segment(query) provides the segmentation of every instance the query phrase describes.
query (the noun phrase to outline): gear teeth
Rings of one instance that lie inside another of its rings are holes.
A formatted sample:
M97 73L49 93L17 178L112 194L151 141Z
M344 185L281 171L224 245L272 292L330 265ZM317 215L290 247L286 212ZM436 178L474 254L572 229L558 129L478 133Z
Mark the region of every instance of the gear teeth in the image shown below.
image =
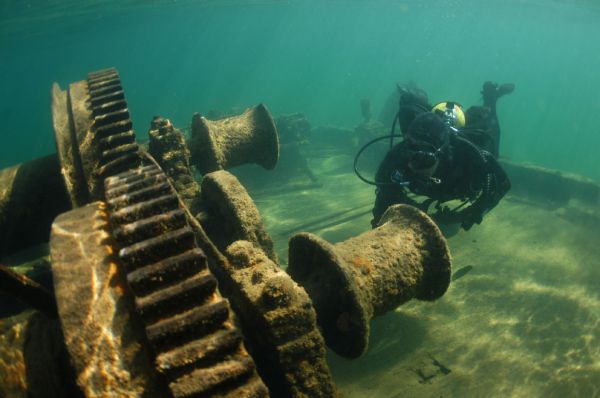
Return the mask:
M227 330L220 330L203 338L195 340L178 348L162 354L158 356L156 361L158 369L163 373L182 374L182 370L190 367L189 358L195 358L196 362L205 362L214 361L234 350L242 343L242 334L236 329L231 329Z
M124 109L120 109L115 111L106 113L102 112L97 116L94 117L94 125L98 128L105 127L114 123L121 122L129 120L129 113L127 109L123 110Z
M136 304L140 313L145 320L150 323L158 320L173 310L184 311L190 309L196 305L198 301L204 301L214 292L217 286L216 279L208 272L204 272L193 276L177 284L152 293L146 296L142 297L136 299Z
M115 74L110 74L98 79L88 80L89 85L91 90L98 90L103 88L108 87L120 86L120 81L119 77Z
M204 369L197 369L188 375L184 376L172 383L171 389L175 397L182 397L191 395L196 396L202 396L212 391L232 379L241 379L249 376L249 374L255 370L254 365L251 358L247 357L238 356L229 361L223 362L209 372ZM241 397L246 395L233 395L229 394L224 396Z
M163 175L165 174L154 165L149 165L113 175L105 180L105 192L107 198L113 197L113 191L117 190L124 187L128 187L135 182L147 179L150 177L158 175Z
M280 397L298 397L335 398L339 396L325 359L325 344L317 326L315 310L309 297L305 290L299 286L277 265L270 260L264 252L249 241L237 241L229 246L226 253L230 261L231 267L228 274L231 279L227 282L223 283L230 292L230 300L237 313L246 333L247 339L252 342L256 364L263 378L269 385L272 395Z
M95 132L95 136L98 141L107 138L111 136L130 131L133 132L132 129L133 126L131 120L124 120L119 122L114 123L107 126L101 126L96 128Z
M256 373L254 362L242 345L242 335L233 325L229 303L217 292L217 281L208 268L206 255L197 246L194 232L188 224L187 215L166 176L158 167L151 165L112 175L105 180L105 192L113 234L120 247L118 251L137 310L145 328L147 338L156 353L155 368L167 377L173 397L269 397L269 392Z
M102 179L118 173L138 167L142 161L139 152L139 147L136 142L128 109L120 79L116 69L112 68L88 74L87 82L92 120L92 129L98 152L99 159L95 174L96 178Z
M135 135L132 130L130 130L120 133L116 133L105 138L99 140L98 142L100 146L101 150L109 150L116 146L130 144L135 143Z
M127 107L126 101L123 99L114 100L100 103L96 106L92 105L92 115L95 116L116 112L122 109Z
M185 214L182 210L178 209L172 211L118 227L112 232L116 239L127 244L131 244L137 241L145 240L159 235L166 231L182 227L186 225L186 219Z
M126 153L122 156L109 162L98 169L97 174L100 178L105 178L115 173L123 172L140 163L141 160L137 151L134 153Z
M144 296L158 289L163 286L177 283L190 277L206 268L206 258L200 249L193 249L179 255L170 257L153 264L134 270L127 275L128 282L133 291L140 296Z
M128 192L119 196L112 198L108 202L111 206L118 207L124 207L149 200L157 196L161 196L169 194L171 192L169 182L165 179L150 186L145 187L141 187L137 190Z
M117 101L125 100L124 91L122 90L116 90L118 91L111 92L105 95L100 95L90 99L90 103L93 110L94 109L100 107L104 104L112 102Z
M164 351L178 346L216 331L229 318L229 307L227 301L221 299L214 302L199 306L185 312L176 314L145 327L148 339L155 347L159 351Z
M151 186L157 184L161 184L167 182L167 177L163 174L157 174L155 175L149 175L145 178L131 177L131 184L125 184L113 187L115 188L105 194L108 202L120 196L128 194Z
M117 159L128 154L134 153L133 154L137 153L138 147L137 143L130 143L122 145L115 148L113 148L102 151L102 156L105 160L112 161Z
M136 204L117 210L111 214L111 220L114 224L118 225L135 222L162 213L177 209L179 204L177 196L171 194L167 194L141 203Z
M145 240L124 248L119 251L119 256L127 265L128 269L135 269L142 265L156 262L185 251L192 249L195 245L194 234L190 227L186 226L177 230L169 232L157 237Z
M116 69L113 67L109 68L108 68L93 72L88 73L88 80L94 80L102 78L107 75L113 75L117 73Z
M279 344L287 343L295 339L300 339L302 338L312 331L312 329L308 327L306 319L310 319L313 315L311 309L299 310L292 312L283 312L278 309L273 311L269 311L265 313L265 318L273 329L273 333L274 343Z

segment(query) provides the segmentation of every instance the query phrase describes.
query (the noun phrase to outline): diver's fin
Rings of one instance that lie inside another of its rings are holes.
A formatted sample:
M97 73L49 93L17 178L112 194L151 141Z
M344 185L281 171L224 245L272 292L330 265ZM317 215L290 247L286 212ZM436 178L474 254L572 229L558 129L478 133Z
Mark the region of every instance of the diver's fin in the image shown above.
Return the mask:
M511 83L507 83L500 85L497 89L497 98L501 97L501 96L509 94L513 92L515 88L515 85Z
M483 85L481 93L484 101L484 105L489 106L495 105L496 101L501 97L508 94L512 93L514 91L515 85L511 83L507 83L500 85L494 82L486 81Z

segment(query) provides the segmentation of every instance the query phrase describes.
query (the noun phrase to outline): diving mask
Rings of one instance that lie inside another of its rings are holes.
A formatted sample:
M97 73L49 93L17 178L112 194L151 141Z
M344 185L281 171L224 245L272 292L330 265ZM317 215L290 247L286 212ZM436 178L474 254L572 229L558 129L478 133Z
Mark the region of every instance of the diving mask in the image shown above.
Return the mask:
M436 148L428 144L412 144L408 150L408 166L411 171L419 176L430 177L434 174L439 164L439 158L445 145L438 148Z

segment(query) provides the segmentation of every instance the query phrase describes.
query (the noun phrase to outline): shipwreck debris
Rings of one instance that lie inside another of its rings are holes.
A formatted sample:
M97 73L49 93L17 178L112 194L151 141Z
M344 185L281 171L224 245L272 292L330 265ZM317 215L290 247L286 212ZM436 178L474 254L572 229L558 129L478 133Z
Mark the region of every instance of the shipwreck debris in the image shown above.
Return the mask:
M332 244L312 234L300 233L291 238L289 244L289 264L288 271L295 281L306 289L314 303L327 345L339 355L352 358L360 356L367 349L369 333L369 322L373 317L394 309L399 305L413 298L424 300L435 300L444 294L450 282L451 258L446 241L435 223L424 213L409 205L395 205L388 208L377 228L340 243Z

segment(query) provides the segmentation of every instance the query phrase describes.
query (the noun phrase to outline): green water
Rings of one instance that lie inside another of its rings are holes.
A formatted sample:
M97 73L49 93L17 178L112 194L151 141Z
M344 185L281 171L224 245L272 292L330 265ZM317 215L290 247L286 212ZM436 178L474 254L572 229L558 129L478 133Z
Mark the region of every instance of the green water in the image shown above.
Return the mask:
M501 152L506 158L531 162L600 180L597 151L600 143L599 113L600 27L600 9L589 1L320 1L4 1L0 5L0 168L54 151L50 103L50 85L55 81L62 85L83 79L88 72L114 65L120 72L138 135L143 136L153 115L162 114L180 125L188 125L192 112L248 106L263 101L274 114L303 111L314 125L329 123L350 127L360 121L359 100L364 97L371 98L375 115L396 83L413 80L428 91L431 101L452 99L467 105L478 103L482 81L514 82L518 89L498 105L503 132Z
M302 111L313 126L332 125L352 129L361 122L360 99L369 98L376 116L397 82L414 81L428 91L430 102L452 99L467 106L481 103L479 92L485 80L516 83L516 91L498 102L502 133L501 157L577 174L600 181L600 107L600 8L592 1L202 1L0 1L0 168L54 152L50 88L57 81L63 89L70 83L85 79L88 72L113 66L119 70L138 137L144 139L153 115L169 117L178 128L189 125L193 112L240 109L263 102L275 116ZM345 397L548 397L600 397L600 344L596 329L600 322L598 218L585 219L575 203L542 203L510 192L480 225L448 238L456 270L471 265L472 272L452 283L444 297L433 303L413 301L373 321L369 352L351 362L328 352L332 374ZM283 266L287 261L287 239L300 230L313 232L334 243L368 231L374 191L353 176L351 145L340 143L340 149L317 145L331 140L316 136L303 150L323 186L305 190L292 185L309 186L304 174L267 184L242 173L240 178L257 204ZM453 370L448 376L437 372L431 382L421 382L417 370L430 369L432 356Z

